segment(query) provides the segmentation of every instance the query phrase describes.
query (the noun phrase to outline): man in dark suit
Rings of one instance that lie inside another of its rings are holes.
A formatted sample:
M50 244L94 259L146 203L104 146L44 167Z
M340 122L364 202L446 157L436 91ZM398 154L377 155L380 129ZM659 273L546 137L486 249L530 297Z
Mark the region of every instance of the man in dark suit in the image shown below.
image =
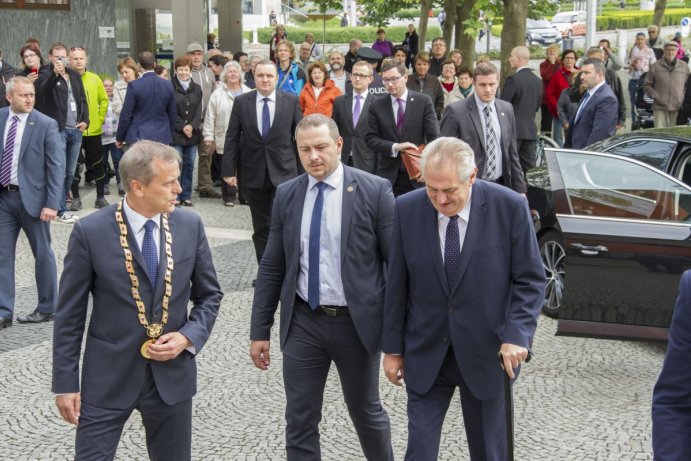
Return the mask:
M154 71L155 59L152 53L145 51L139 53L138 60L143 72L140 78L129 83L124 103L120 115L116 138L116 147L121 148L123 144L131 145L141 140L149 140L171 145L176 119L176 107L174 91L171 82L157 77Z
M613 136L616 131L618 108L617 98L605 81L605 67L602 60L595 58L590 58L583 61L580 74L581 81L585 83L588 89L581 98L578 109L570 123L564 147L576 149L581 149L603 139Z
M201 219L198 215L174 208L181 189L178 181L180 157L172 147L149 141L142 141L132 146L120 161L119 168L126 195L122 200L79 221L71 234L61 279L59 301L55 319L53 342L53 392L57 394L56 403L62 417L77 426L75 460L113 459L123 427L134 409L140 411L147 436L147 448L151 459L190 460L191 456L192 397L196 392L196 355L204 346L214 325L222 296ZM80 387L79 363L90 292L94 301L87 333ZM194 305L188 314L189 301Z
M521 168L517 149L516 128L513 106L508 102L495 98L499 80L497 68L492 63L478 63L473 72L474 95L465 99L448 105L444 112L441 122L441 136L449 136L458 138L469 144L475 155L475 162L478 168L478 178L496 182L523 194L528 191Z
M528 356L543 298L545 277L526 200L514 192L488 181L478 180L473 152L467 144L455 138L441 138L426 147L421 163L426 189L412 192L397 199L387 278L382 344L385 355L383 365L387 378L398 386L404 378L408 397L409 436L406 460L437 460L441 430L445 414L456 387L460 388L461 402L471 460L503 461L507 459L506 429L504 408L503 373L497 361L497 353L501 352L506 373L513 379L519 366Z
M384 266L388 257L394 204L390 184L385 180L342 164L339 159L343 141L333 120L320 114L313 114L302 120L295 131L301 161L307 173L281 185L277 191L268 246L260 265L252 310L250 354L255 366L265 371L270 364L270 332L278 302L281 301L280 342L283 352L283 372L287 404L286 413L286 451L288 461L320 461L319 428L324 389L331 363L335 363L340 377L345 401L366 459L372 461L393 460L389 418L380 401L378 386L382 316L385 283Z
M294 130L302 116L297 96L276 89L277 79L277 70L275 64L270 61L262 61L255 67L255 79L257 90L238 96L234 102L226 135L222 167L222 174L224 181L231 186L237 187L239 170L241 193L249 204L254 232L252 237L258 262L260 261L268 240L272 205L277 185L297 176L299 162L293 139Z
M373 68L367 61L358 61L353 66L351 77L353 91L340 96L335 99L332 117L338 127L344 142L341 157L343 163L364 171L374 174L376 170L376 154L366 145L365 138L368 127L369 108L375 97L369 94L369 85L373 79Z
M36 95L33 82L25 77L14 77L6 84L6 98L11 106L0 109L0 242L0 329L11 326L15 300L15 272L16 242L21 228L30 242L35 259L35 276L38 295L38 306L30 315L17 317L20 322L41 322L49 320L55 311L57 292L57 269L55 257L51 245L50 222L56 218L64 190L65 156L61 146L57 122L33 109Z
M439 136L439 125L432 100L429 96L408 90L406 85L408 77L406 67L394 59L387 59L382 66L382 79L390 96L382 96L373 101L370 106L369 125L366 140L367 144L377 155L377 165L376 174L390 181L393 187L394 196L398 196L423 185L415 178L411 178L402 161L402 152L408 150L418 151L418 146L432 141Z
M517 147L521 168L524 174L530 169L535 167L536 155L537 126L535 120L536 114L540 107L543 93L542 81L532 70L529 66L530 50L524 46L517 46L510 52L509 63L516 72L506 79L500 98L512 104L516 122L516 129Z
M691 271L686 271L682 276L673 317L669 332L669 340L662 370L653 391L652 412L652 439L654 459L660 461L685 461L691 459L691 369L688 365L688 359L691 349Z

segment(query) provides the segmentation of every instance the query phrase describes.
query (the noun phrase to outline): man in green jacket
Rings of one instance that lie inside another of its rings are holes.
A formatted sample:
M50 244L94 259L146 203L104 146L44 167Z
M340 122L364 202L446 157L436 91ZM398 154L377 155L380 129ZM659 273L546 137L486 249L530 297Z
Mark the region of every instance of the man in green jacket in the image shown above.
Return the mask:
M88 58L86 49L81 47L72 47L69 56L70 66L81 75L83 86L85 91L90 122L87 128L83 133L82 148L84 152L87 171L90 171L96 183L97 197L95 203L95 208L103 208L109 205L105 198L105 187L109 179L107 175L107 168L103 161L101 137L103 131L102 128L108 108L108 97L101 79L96 74L86 70ZM83 207L79 193L79 180L74 180L72 187L73 202L69 210L77 211Z

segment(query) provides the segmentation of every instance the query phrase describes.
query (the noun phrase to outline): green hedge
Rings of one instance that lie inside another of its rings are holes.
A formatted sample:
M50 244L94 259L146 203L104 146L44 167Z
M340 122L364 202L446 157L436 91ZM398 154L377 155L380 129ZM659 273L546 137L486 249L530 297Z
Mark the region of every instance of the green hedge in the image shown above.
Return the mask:
M607 12L602 15L597 17L596 27L598 31L620 29L644 29L653 22L653 11L641 11L619 10L617 11ZM687 16L691 16L691 8L684 8L670 9L668 8L663 18L662 26L680 25L681 19Z
M326 28L326 43L347 43L354 37L361 39L364 45L368 46L376 40L376 35L377 27L367 26L358 26L360 27ZM318 43L322 43L323 32L323 28L305 28L287 27L286 31L289 39L296 44L302 42L306 33L311 32ZM394 26L385 28L386 32L386 38L395 44L401 44L407 31L407 26ZM260 43L269 43L274 28L258 28L258 39ZM427 36L430 39L441 35L441 30L438 26L428 27Z

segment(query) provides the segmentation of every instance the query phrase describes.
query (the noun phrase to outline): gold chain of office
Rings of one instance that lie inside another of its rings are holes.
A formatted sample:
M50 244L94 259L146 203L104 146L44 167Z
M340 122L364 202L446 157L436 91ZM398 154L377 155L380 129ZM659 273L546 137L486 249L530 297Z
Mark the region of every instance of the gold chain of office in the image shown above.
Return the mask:
M162 300L162 314L160 323L148 323L146 316L146 310L145 305L140 296L139 291L139 280L134 270L132 252L129 246L127 237L128 233L122 214L123 202L123 198L118 204L115 215L120 231L120 244L123 249L125 260L125 268L130 278L131 286L131 293L137 307L139 320L140 324L146 329L146 333L151 339L146 341L142 346L141 351L142 355L146 358L150 358L147 351L149 344L153 344L157 338L161 336L164 327L168 320L168 314L169 300L172 293L172 274L174 263L172 252L172 235L169 228L168 217L166 213L162 213L162 223L165 239L165 251L167 262L164 278L165 282L165 291Z

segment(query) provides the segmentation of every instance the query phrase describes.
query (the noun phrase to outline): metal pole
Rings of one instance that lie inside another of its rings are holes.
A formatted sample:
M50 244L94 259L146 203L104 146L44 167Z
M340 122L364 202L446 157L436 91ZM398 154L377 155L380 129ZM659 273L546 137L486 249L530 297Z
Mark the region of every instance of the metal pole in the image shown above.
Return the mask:
M490 50L490 40L492 28L492 22L489 18L487 21L486 44L486 53L489 54Z

